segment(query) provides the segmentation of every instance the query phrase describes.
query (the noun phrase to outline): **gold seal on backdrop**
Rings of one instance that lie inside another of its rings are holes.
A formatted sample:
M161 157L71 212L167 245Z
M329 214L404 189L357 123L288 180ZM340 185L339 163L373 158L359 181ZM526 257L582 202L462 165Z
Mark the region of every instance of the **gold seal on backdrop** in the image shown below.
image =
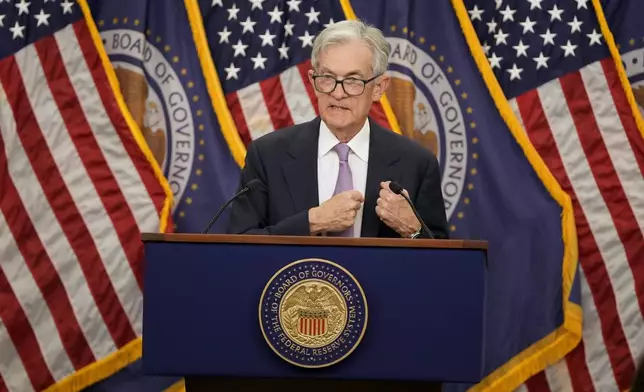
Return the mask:
M348 270L338 264L322 259L305 259L288 264L272 276L267 283L261 296L259 307L259 322L264 337L273 351L286 361L299 367L316 368L329 366L340 362L353 352L362 339L366 328L368 316L366 298L360 284Z

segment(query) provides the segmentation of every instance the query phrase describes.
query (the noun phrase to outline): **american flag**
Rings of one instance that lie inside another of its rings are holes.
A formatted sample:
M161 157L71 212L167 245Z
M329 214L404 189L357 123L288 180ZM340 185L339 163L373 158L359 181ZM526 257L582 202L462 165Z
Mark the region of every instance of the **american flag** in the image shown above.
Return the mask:
M314 89L308 80L307 73L311 66L310 57L314 39L317 33L329 25L346 18L340 2L336 0L245 0L241 1L201 0L200 5L211 52L230 112L240 136L246 145L262 135L281 128L313 119L318 113ZM380 101L372 106L370 114L381 126L392 128Z
M577 232L582 293L583 325L582 342L563 360L528 380L520 389L532 391L622 391L629 387L638 362L644 350L644 202L644 142L628 102L625 86L621 84L616 66L601 31L598 16L591 0L466 0L465 5L489 63L513 111L533 145L561 186L572 198Z
M28 0L12 1L0 0L0 391L24 391L41 390L56 384L63 390L79 390L140 356L140 340L142 321L142 255L141 232L157 232L165 227L172 196L159 170L149 164L154 160L128 125L134 122L124 116L118 97L114 95L108 74L95 43L100 41L94 26L80 7L86 7L85 2Z

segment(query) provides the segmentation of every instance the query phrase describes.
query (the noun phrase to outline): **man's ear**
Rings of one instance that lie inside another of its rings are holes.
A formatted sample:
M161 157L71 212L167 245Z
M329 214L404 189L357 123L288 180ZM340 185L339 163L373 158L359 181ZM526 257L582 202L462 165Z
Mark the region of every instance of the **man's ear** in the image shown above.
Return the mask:
M312 76L314 75L314 72L311 68L307 73L308 78L309 82L313 87L314 83Z
M378 78L377 81L375 88L374 87L373 100L374 102L379 100L386 91L389 85L391 79L389 78L391 77L386 74L384 74Z

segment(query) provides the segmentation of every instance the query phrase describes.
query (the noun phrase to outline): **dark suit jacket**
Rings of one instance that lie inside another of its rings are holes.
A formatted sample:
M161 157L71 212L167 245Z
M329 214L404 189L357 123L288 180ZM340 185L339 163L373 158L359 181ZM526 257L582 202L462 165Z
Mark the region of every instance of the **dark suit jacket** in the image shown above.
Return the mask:
M242 171L240 188L252 179L260 179L264 186L247 193L233 203L227 232L233 234L310 235L308 216L308 210L318 205L317 151L320 117L312 121L276 131L261 137L251 143L248 148L245 166ZM407 190L419 213L436 238L448 238L445 208L441 190L441 176L437 160L433 153L412 140L381 127L369 118L371 128L367 177L361 237L401 237L380 220L375 211L381 181L394 180Z

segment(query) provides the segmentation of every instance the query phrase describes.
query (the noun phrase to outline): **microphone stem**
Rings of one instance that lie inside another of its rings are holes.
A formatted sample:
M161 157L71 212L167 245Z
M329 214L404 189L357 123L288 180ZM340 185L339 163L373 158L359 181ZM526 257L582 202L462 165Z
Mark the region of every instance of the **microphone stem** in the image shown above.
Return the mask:
M215 215L208 224L206 228L203 230L201 234L205 234L209 231L211 227L217 220L221 214L222 214L226 207L240 196L249 191L250 188L246 187L240 191L240 192L230 199L223 205L221 206Z
M432 232L426 225L423 220L420 216L410 199L403 193L401 191L400 195L403 196L408 203L410 205L413 212L417 218L421 225L424 231L429 235L431 239L435 239L435 238Z

